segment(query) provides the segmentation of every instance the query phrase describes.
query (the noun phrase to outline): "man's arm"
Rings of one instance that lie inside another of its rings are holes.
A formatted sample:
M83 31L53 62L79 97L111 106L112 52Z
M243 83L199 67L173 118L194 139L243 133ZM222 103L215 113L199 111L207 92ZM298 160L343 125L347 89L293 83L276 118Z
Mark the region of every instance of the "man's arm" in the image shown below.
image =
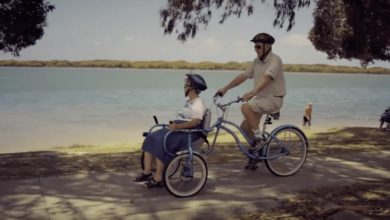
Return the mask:
M247 77L242 73L240 74L232 80L229 84L222 88L218 90L216 94L221 94L222 96L226 94L227 91L239 85L245 81L246 81Z
M267 75L266 75L264 79L255 87L255 89L245 94L244 93L243 99L247 101L248 100L249 100L264 88L266 87L273 78L271 76Z

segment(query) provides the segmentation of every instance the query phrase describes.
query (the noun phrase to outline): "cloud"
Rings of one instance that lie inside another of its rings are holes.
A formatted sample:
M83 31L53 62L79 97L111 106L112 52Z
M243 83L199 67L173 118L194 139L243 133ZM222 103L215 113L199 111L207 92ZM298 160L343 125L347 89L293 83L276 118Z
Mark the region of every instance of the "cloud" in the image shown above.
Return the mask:
M213 37L209 37L205 38L197 40L191 40L188 45L190 47L195 51L202 52L207 51L207 53L218 53L223 49L223 45Z
M281 44L289 46L298 47L306 47L311 45L311 42L308 40L306 35L302 34L292 34L282 39L281 40Z
M136 40L131 36L125 36L124 38L124 42L127 43L131 44L132 43Z
M208 60L212 59L213 56L221 54L224 48L222 43L212 37L207 37L209 38L197 39L192 39L186 42L185 43L183 48L187 49L189 53L193 56L194 59L203 61L204 60Z

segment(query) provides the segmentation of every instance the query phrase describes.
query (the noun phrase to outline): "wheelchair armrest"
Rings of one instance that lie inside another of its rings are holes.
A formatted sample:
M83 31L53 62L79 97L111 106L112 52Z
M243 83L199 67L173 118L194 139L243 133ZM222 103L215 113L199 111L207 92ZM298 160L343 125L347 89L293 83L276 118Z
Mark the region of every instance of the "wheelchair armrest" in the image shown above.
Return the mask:
M179 129L177 130L173 130L173 132L178 132L191 133L198 132L202 132L205 130L203 129Z
M164 128L170 125L168 124L157 124L153 126L148 130L150 131L146 132L143 132L142 136L143 134L143 138L144 137L148 136L155 128L162 127Z
M210 130L200 129L179 129L177 130L172 130L167 133L164 138L164 151L168 153L168 154L172 156L176 154L173 153L168 151L167 147L166 146L167 139L170 134L175 133L188 133L189 137L189 141L191 137L189 136L193 133L198 132L203 132L207 131L208 132ZM188 148L192 148L192 147L191 143L188 143Z

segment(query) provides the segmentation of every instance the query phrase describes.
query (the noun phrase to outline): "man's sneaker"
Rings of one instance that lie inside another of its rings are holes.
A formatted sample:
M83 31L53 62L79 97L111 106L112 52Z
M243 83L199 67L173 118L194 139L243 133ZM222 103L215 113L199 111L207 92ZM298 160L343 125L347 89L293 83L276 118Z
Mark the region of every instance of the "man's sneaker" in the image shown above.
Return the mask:
M263 146L262 143L263 145L263 139L261 138L254 138L253 141L253 145L252 143L253 148L255 151L259 151Z
M248 159L248 164L244 166L245 170L253 170L253 171L257 169L258 168L257 163L257 161L253 159L248 158L250 159ZM258 153L254 150L256 149L250 149L248 150L249 154L256 154Z
M248 150L249 154L254 155L257 157L263 156L263 147L264 139L262 138L254 138L253 141L252 146L253 148ZM258 168L257 163L261 162L263 160L258 160L250 159L249 157L248 163L245 167L245 170L255 170Z
M251 170L253 171L257 169L258 168L257 163L258 162L252 159L250 159L249 158L248 163L245 167L245 170Z

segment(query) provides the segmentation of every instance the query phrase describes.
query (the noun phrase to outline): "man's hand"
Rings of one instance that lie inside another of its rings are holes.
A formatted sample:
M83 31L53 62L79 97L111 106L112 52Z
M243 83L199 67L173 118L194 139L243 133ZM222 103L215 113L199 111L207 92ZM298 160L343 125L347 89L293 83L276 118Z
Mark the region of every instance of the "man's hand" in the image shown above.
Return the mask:
M251 92L249 92L243 95L242 98L244 101L247 101L251 99L255 94L252 90Z
M227 88L226 90L224 86L223 88L218 89L214 96L219 96L223 97L226 93L227 92Z

